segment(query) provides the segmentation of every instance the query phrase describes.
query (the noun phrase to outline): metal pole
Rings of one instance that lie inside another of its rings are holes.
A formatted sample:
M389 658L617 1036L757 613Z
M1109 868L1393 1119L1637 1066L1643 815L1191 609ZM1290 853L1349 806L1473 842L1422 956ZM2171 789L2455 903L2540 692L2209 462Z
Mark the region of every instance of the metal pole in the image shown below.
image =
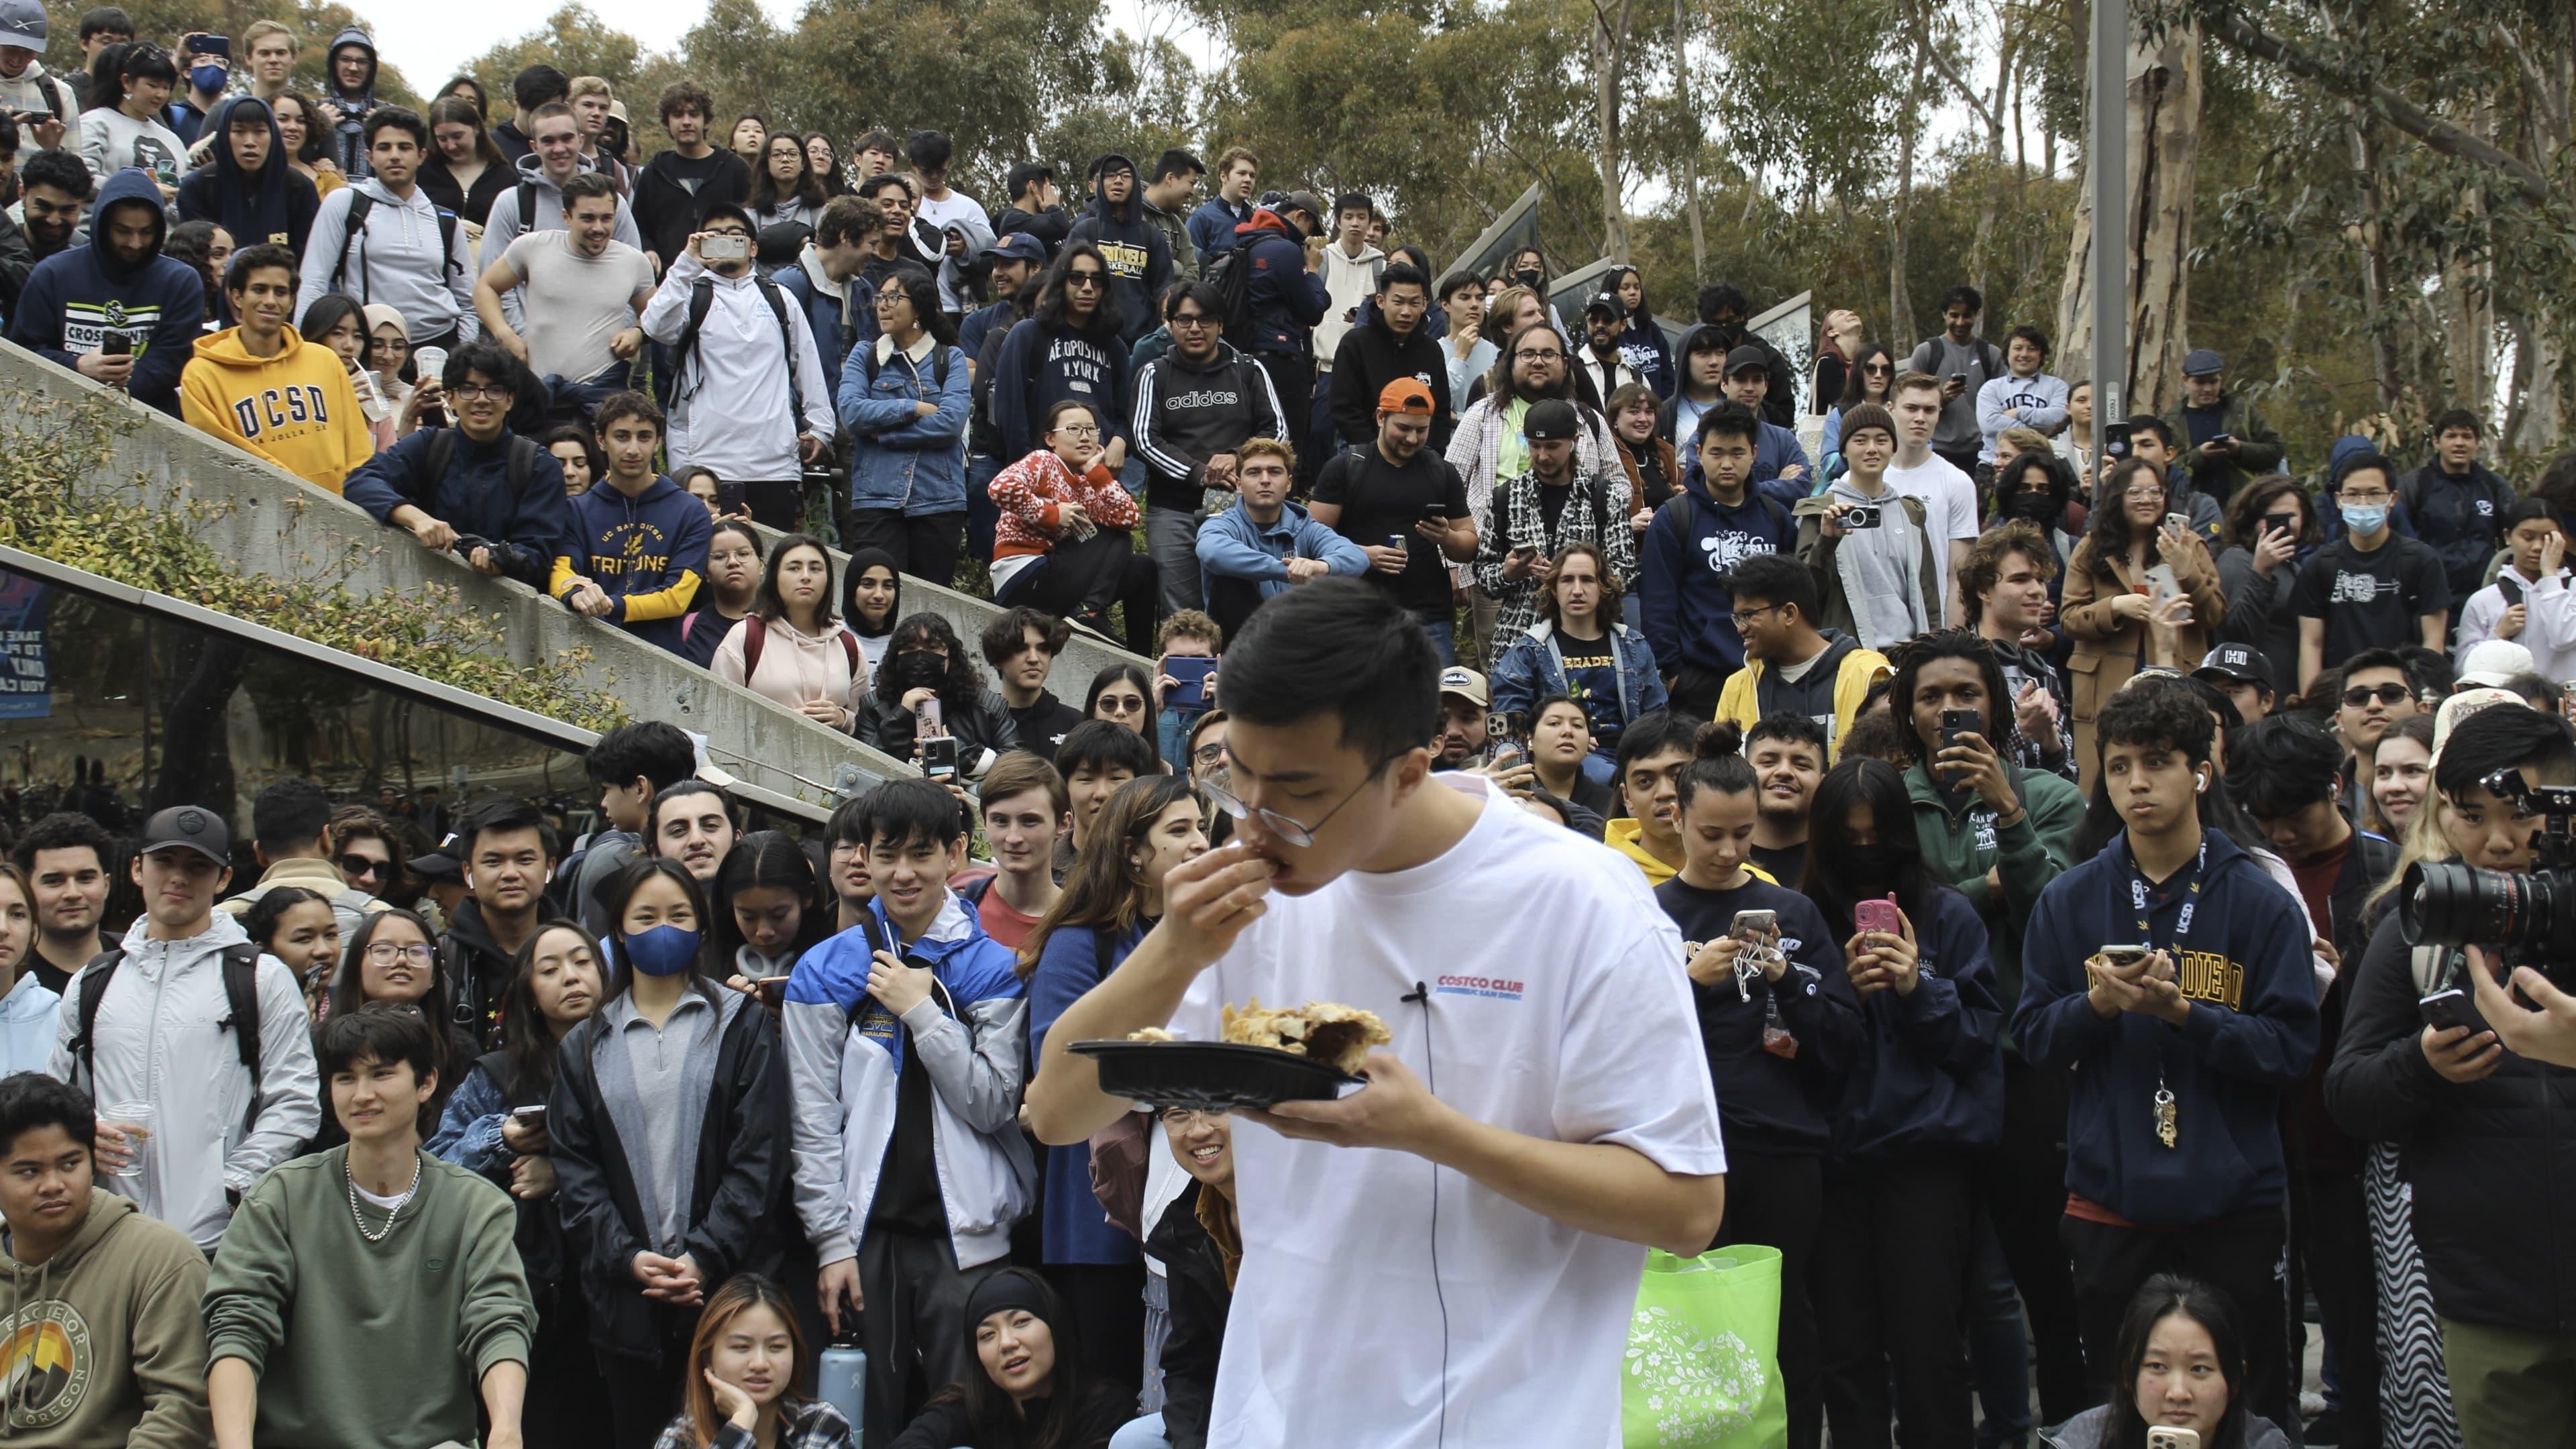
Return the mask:
M2089 141L2092 183L2092 372L2097 439L2103 426L2127 418L2128 341L2126 331L2128 304L2128 265L2134 219L2129 215L2126 191L2126 64L2130 44L2128 0L2093 0L2091 109Z

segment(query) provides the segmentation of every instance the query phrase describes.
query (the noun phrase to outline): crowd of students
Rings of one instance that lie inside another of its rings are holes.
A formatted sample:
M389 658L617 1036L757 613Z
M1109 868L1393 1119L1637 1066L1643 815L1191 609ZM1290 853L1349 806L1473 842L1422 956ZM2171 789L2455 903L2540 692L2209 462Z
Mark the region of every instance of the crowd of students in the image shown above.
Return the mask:
M843 803L817 838L752 829L670 723L624 726L590 751L596 824L504 797L430 805L430 837L300 779L262 789L237 844L227 802L162 809L131 834L103 781L14 829L0 883L0 1424L27 1444L602 1443L624 1448L1596 1442L1610 1431L1641 1246L1780 1250L1779 1362L1791 1444L2127 1444L2166 1424L2219 1444L2563 1444L2576 1417L2576 1289L2546 1231L2576 1098L2576 1011L2550 961L2409 945L2392 906L2413 863L2528 869L2538 825L2495 777L2576 785L2576 614L2564 564L2576 460L2509 483L2471 412L2436 416L2413 468L2354 435L2305 478L2215 351L2193 350L2173 413L2100 420L2031 325L1988 343L1968 287L1905 358L1830 311L1809 392L1722 284L1672 345L1630 267L1560 316L1543 251L1444 275L1362 193L1264 192L1250 152L1098 158L1077 214L1043 162L1011 165L995 211L951 188L947 138L778 134L684 82L658 98L670 147L644 160L610 86L531 65L498 126L482 85L460 76L423 115L377 100L367 35L331 38L326 96L295 95L291 27L139 45L123 11L90 11L77 87L41 70L42 9L0 0L0 143L32 141L0 239L0 305L13 340L269 460L413 536L922 768ZM1254 997L1365 1007L1392 1035L1342 1102L1148 1115L1104 1095L1072 1044L1160 1027L1211 1040ZM999 612L972 643L903 591L980 567ZM1083 625L1145 656L1055 695L1051 665ZM827 1340L865 1350L856 1386L823 1361ZM2300 1392L2312 1297L2323 1393Z

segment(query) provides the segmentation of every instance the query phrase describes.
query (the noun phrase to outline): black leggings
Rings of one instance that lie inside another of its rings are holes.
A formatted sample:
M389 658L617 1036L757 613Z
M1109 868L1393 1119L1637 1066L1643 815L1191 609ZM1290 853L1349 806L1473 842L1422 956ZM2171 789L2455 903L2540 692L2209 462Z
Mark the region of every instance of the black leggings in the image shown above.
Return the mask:
M1787 1402L1789 1449L1815 1449L1821 1441L1823 1399L1816 1318L1811 1287L1815 1249L1823 1208L1822 1163L1820 1157L1759 1155L1740 1151L1729 1154L1724 1223L1714 1247L1746 1244L1773 1247L1782 1253L1781 1314L1778 1332L1778 1359Z
M1149 556L1136 553L1129 532L1103 529L1086 539L1058 542L1048 554L1023 567L995 596L995 603L1005 608L1024 605L1061 617L1081 618L1095 627L1103 627L1111 604L1124 604L1125 636L1130 652L1153 656L1160 573Z
M1811 1278L1824 1360L1826 1409L1836 1449L1887 1449L1890 1443L1890 1385L1899 1432L1907 1449L1969 1449L1974 1439L1967 1358L1960 1328L1974 1233L1974 1199L1968 1153L1954 1149L1880 1161L1830 1163L1825 1167L1821 1224Z

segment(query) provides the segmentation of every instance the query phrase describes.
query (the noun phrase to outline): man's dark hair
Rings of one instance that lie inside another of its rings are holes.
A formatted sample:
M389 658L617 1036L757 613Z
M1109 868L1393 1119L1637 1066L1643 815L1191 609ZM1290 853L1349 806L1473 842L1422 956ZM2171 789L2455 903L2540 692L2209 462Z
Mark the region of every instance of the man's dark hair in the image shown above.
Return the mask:
M2345 752L2324 728L2303 716L2271 716L2232 732L2228 740L2226 780L2230 792L2258 822L2284 818L2335 796Z
M922 130L912 134L905 143L904 152L914 167L925 172L945 170L953 159L953 144L947 134L934 130Z
M459 826L455 846L455 858L469 862L476 842L483 833L501 834L527 830L536 830L542 852L549 861L558 857L559 842L540 809L528 800L512 797L501 797L486 802L468 814Z
M2113 744L2180 750L2194 766L2212 759L2217 726L2205 704L2187 689L2141 686L2118 690L2100 710L2096 723L2097 744L2104 757Z
M2403 655L2393 648L2371 648L2357 652L2345 660L2342 666L2343 677L2347 682L2354 675L2364 670L2376 668L2393 669L2400 673L2410 689L2421 689L2421 683Z
M1056 171L1048 162L1026 161L1012 165L1006 174L1007 200L1015 205L1031 185L1043 182L1052 182Z
M1821 605L1813 572L1794 556L1765 552L1748 557L1734 567L1729 585L1736 609L1747 608L1747 600L1766 605L1795 605L1803 622L1816 628Z
M1068 731L1056 751L1055 766L1068 779L1077 772L1100 773L1112 768L1124 768L1137 777L1158 773L1162 766L1155 745L1132 728L1102 720L1086 720ZM1227 680L1229 709L1234 708L1232 677Z
M2521 697L2534 708L2549 712L2556 712L2563 706L2564 693L2557 683L2534 671L2523 671L2510 676L2500 687Z
M94 196L95 180L78 152L59 149L44 149L29 157L20 168L19 179L21 192L38 185L50 186L82 201L90 200Z
M254 799L252 810L253 841L271 861L296 852L309 851L329 828L333 803L321 786L309 780L291 777L276 781L263 788Z
M560 188L561 208L568 215L573 204L579 200L603 197L614 198L618 195L615 183L603 174L595 172L580 172L565 181Z
M87 847L92 851L102 872L111 870L117 862L118 851L115 838L90 816L77 812L59 811L40 818L17 837L10 856L21 872L33 876L36 854L45 851Z
M1712 436L1733 436L1758 446L1760 436L1758 422L1751 410L1730 399L1712 406L1701 413L1694 432L1691 445L1694 451Z
M668 433L664 411L650 395L629 389L612 394L601 402L594 417L593 431L603 435L613 423L630 418L637 418L650 423L659 435Z
M1672 751L1695 756L1699 731L1704 723L1678 710L1657 710L1644 715L1624 730L1615 753L1615 767L1618 777L1624 778L1627 768L1634 762Z
M469 375L479 371L493 384L508 388L514 395L522 390L524 366L511 352L487 337L478 337L457 345L446 361L441 381L451 394L464 386Z
M891 133L881 128L870 131L858 139L853 151L853 156L873 150L885 152L890 157L902 155L904 151L903 144Z
M1473 270L1452 273L1442 280L1436 297L1445 303L1462 291L1471 288L1481 292L1486 285L1486 279Z
M1382 297L1395 285L1410 284L1423 289L1428 295L1429 283L1426 274L1419 268L1408 263L1396 262L1382 268L1375 291Z
M1338 744L1356 749L1375 766L1428 741L1440 717L1439 662L1419 624L1384 590L1354 578L1323 579L1273 599L1252 614L1226 650L1224 703L1232 718L1258 726L1282 726L1330 714L1339 720Z
M695 747L686 733L668 722L647 720L618 726L600 737L585 757L585 770L592 782L604 786L627 786L640 777L648 781L657 793L695 775Z
M825 248L871 239L883 231L885 222L882 210L873 200L852 195L834 197L824 208L815 225L814 241L818 247Z
M2457 429L2465 430L2477 437L2484 437L2483 428L2476 414L2469 410L2461 408L2452 408L2441 413L2434 421L2431 431L2432 438L2438 439L2443 433Z
M0 157L15 158L20 148L20 134L15 119L4 115L0 115Z
M1731 311L1749 320L1752 311L1749 302L1742 290L1732 285L1720 283L1702 287L1696 297L1697 316L1702 323L1714 323L1717 317Z
M945 786L927 779L898 779L883 784L871 794L869 849L902 849L921 842L945 846L965 839L969 825L958 801Z
M1183 174L1204 175L1208 168L1194 155L1185 149L1167 149L1157 159L1149 181L1158 182L1170 176Z
M79 39L85 42L102 33L120 34L132 37L138 33L135 24L125 9L111 6L90 8L82 14L79 24Z
M259 243L235 251L227 265L224 285L227 292L237 293L246 288L252 275L261 268L280 268L286 271L290 284L298 279L300 263L294 252L283 246L271 243Z
M2548 768L2576 772L2576 733L2560 715L2500 704L2474 713L2456 722L2445 739L2434 772L2434 784L2442 795L2456 801L2500 769L2524 770L2526 783L2536 783L2531 772Z
M2026 324L2015 326L2007 335L2007 344L2014 339L2027 340L2039 352L2042 362L2046 362L2051 350L2050 345L2044 334L2035 326Z
M1167 287L1161 299L1161 313L1166 320L1175 315L1180 304L1185 301L1196 301L1203 315L1222 321L1227 313L1223 296L1213 285L1202 280L1183 279Z
M1830 742L1823 726L1811 716L1785 711L1777 711L1762 716L1744 736L1743 748L1748 757L1753 748L1764 740L1776 738L1810 745L1817 750L1819 763L1829 763L1831 759Z
M47 1127L59 1127L83 1150L94 1150L96 1118L90 1099L74 1087L41 1071L28 1070L0 1078L0 1157L5 1157L23 1134Z
M1954 305L1964 304L1974 314L1981 314L1983 310L1983 299L1977 289L1970 285L1960 284L1951 287L1943 293L1939 303L1939 309L1944 312Z
M682 81L664 88L658 103L658 117L666 127L674 113L681 111L694 111L702 117L711 117L714 109L712 96L705 88L691 81Z
M539 63L524 67L515 77L512 83L513 100L518 109L532 112L549 103L563 101L568 97L570 80L564 72L550 65Z
M431 146L429 126L418 112L399 106L381 106L368 113L362 127L364 144L370 150L378 133L387 128L396 128L411 136L425 153Z
M429 1021L420 1008L409 1003L371 1002L355 1011L333 1013L314 1034L316 1064L326 1100L333 1076L362 1062L405 1063L422 1079L436 1070L439 1052Z
M874 790L842 801L834 808L826 823L825 832L828 842L834 845L853 844L864 846L870 843L872 829Z
M1041 632L1049 656L1059 655L1069 642L1072 626L1065 620L1028 606L1018 606L1002 612L987 623L979 637L979 647L988 666L998 669L1004 660L1020 651L1030 628Z
M2176 440L2173 430L2163 418L2150 414L2138 414L2128 418L2128 426L2132 437L2142 434L2151 434L2157 437L2168 452L2175 446Z
M1038 299L1031 315L1049 332L1072 331L1064 305L1064 278L1076 260L1087 258L1103 271L1104 281L1113 271L1099 246L1087 241L1071 241L1063 247L1039 282ZM1103 345L1119 333L1123 322L1114 287L1102 286L1088 326L1080 331L1087 339ZM1106 422L1106 417L1095 412L1096 419Z
M1907 765L1925 760L1925 744L1914 722L1913 703L1921 670L1931 663L1947 659L1966 659L1978 668L1987 698L1985 739L1999 754L2010 760L2019 744L2011 693L1993 646L1969 628L1937 630L1917 637L1895 652L1895 668L1889 693L1892 719L1898 726L1901 752Z
M917 193L912 183L901 173L888 170L867 178L857 184L856 193L862 199L872 199L883 190L898 187L905 191L908 201L918 200Z

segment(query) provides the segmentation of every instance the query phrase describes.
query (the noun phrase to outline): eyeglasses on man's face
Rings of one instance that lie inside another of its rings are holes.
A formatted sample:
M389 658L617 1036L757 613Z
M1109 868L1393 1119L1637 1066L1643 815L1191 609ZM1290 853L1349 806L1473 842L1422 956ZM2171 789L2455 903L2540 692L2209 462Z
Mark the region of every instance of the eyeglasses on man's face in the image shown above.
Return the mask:
M1778 609L1783 606L1777 604L1755 606L1753 609L1731 611L1728 617L1739 633L1754 619L1765 613Z

